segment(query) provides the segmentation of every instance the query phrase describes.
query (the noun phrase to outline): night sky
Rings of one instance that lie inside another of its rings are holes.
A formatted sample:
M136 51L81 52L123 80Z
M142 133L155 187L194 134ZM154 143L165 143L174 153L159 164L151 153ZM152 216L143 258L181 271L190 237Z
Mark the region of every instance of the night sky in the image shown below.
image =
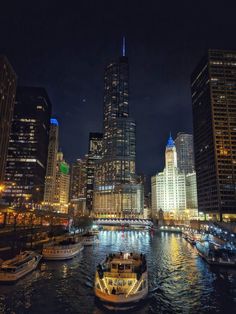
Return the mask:
M178 131L192 132L190 77L192 71L208 48L236 49L236 2L222 1L135 1L131 0L121 1L88 1L26 1L1 1L0 16L0 54L6 54L18 75L18 83L22 85L33 85L45 87L53 105L53 113L60 121L60 145L68 161L72 161L83 156L87 152L89 132L102 131L103 89L103 77L105 64L120 55L122 36L125 35L127 40L127 53L130 64L130 110L137 123L137 169L139 173L153 174L164 167L164 149L170 130L174 137Z

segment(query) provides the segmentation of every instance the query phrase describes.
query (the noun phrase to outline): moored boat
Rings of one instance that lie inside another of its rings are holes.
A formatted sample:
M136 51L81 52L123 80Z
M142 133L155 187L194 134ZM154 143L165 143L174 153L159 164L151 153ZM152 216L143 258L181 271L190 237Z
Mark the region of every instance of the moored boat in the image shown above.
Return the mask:
M64 240L54 244L47 246L44 247L42 253L44 259L49 260L64 260L71 259L79 254L83 249L83 244L80 242L78 242L73 239L69 238L69 239Z
M192 231L188 230L190 231L184 231L182 235L184 239L186 239L190 244L195 245L197 241L199 241L200 240L202 235L198 232L196 231Z
M121 253L111 254L102 263L97 266L97 270L95 276L95 284L94 289L96 297L109 309L125 309L134 307L137 303L146 298L148 291L148 277L147 264L145 255L136 253Z
M211 265L226 266L231 266L236 267L236 252L235 247L234 247L229 243L223 243L225 244L215 242L215 241L209 238L209 236L204 236L200 241L196 241L196 246L198 253L207 263Z
M99 243L99 240L97 235L90 232L88 232L82 236L82 241L84 246L91 246L91 245Z
M4 261L0 266L0 282L15 282L24 276L36 269L37 266L42 257L41 255L32 251L24 251L19 254L12 259Z

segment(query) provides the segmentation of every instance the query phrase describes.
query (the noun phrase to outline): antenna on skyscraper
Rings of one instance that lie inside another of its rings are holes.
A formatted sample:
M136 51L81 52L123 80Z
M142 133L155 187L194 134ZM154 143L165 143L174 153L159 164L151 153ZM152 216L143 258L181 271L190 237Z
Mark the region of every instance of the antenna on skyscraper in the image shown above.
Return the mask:
M126 53L125 40L125 36L123 36L122 49L122 56L124 57Z

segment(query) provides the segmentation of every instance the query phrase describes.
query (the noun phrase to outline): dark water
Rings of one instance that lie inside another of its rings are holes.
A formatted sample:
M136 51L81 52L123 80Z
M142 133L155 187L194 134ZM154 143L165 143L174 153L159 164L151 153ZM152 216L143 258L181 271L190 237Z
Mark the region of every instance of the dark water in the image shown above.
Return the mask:
M100 314L106 311L94 303L93 284L95 267L108 253L116 251L141 251L147 255L149 270L149 286L151 291L147 300L140 309L133 311L136 313L236 313L236 270L220 268L211 268L198 256L194 248L178 235L165 233L153 235L147 232L135 231L128 231L123 233L119 231L104 231L99 234L100 244L93 247L86 247L79 257L67 262L43 262L37 270L12 286L0 286L0 313L86 313Z

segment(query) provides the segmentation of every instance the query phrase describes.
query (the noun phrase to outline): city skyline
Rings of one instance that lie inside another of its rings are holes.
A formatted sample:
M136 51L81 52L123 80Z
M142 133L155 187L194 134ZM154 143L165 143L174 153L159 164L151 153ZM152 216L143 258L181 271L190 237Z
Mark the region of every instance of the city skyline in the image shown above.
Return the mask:
M236 304L236 65L235 17L236 1L207 1L108 0L50 1L13 1L2 2L0 15L0 314L15 313L29 314L52 313L104 314L109 313L192 313L234 313Z
M150 1L150 6L147 11L146 6L133 7L132 3L126 4L124 13L119 7L114 10L115 5L111 4L102 11L103 5L95 4L96 8L91 13L88 5L65 7L58 5L56 15L51 20L52 4L43 4L30 14L23 4L14 6L11 10L5 3L4 17L3 21L8 25L1 28L2 41L0 45L0 49L8 58L17 74L20 84L42 86L46 88L53 104L53 113L61 123L61 143L66 159L71 162L83 156L87 151L87 143L89 136L89 132L98 132L102 130L103 69L107 61L121 52L121 43L123 34L127 39L127 54L130 60L131 90L130 102L132 109L132 114L137 123L137 171L152 175L157 167L161 169L163 162L163 150L165 139L170 130L175 135L178 131L192 133L191 111L190 76L196 64L208 48L236 49L236 44L231 40L235 23L231 18L232 12L228 7L218 8L214 7L215 19L207 20L207 14L210 10L210 5L201 2L185 16L190 4L178 7L174 4L169 17L166 16L167 5L163 4L159 7L154 1ZM222 12L229 17L224 23L218 23ZM9 28L9 37L3 32L5 28ZM138 23L140 16L143 20L142 27ZM11 13L10 23L5 22ZM201 24L196 22L201 15ZM19 41L24 37L24 45ZM40 21L43 14L44 22ZM181 23L178 22L178 12ZM174 119L178 113L179 119ZM67 18L71 13L72 19ZM61 13L65 9L67 14ZM23 18L27 12L27 19ZM187 17L184 21L180 17ZM109 29L105 26L110 23ZM20 50L14 47L21 46ZM100 21L99 16L105 20ZM65 45L60 45L63 40ZM166 135L156 136L161 133ZM151 125L152 129L146 126Z

